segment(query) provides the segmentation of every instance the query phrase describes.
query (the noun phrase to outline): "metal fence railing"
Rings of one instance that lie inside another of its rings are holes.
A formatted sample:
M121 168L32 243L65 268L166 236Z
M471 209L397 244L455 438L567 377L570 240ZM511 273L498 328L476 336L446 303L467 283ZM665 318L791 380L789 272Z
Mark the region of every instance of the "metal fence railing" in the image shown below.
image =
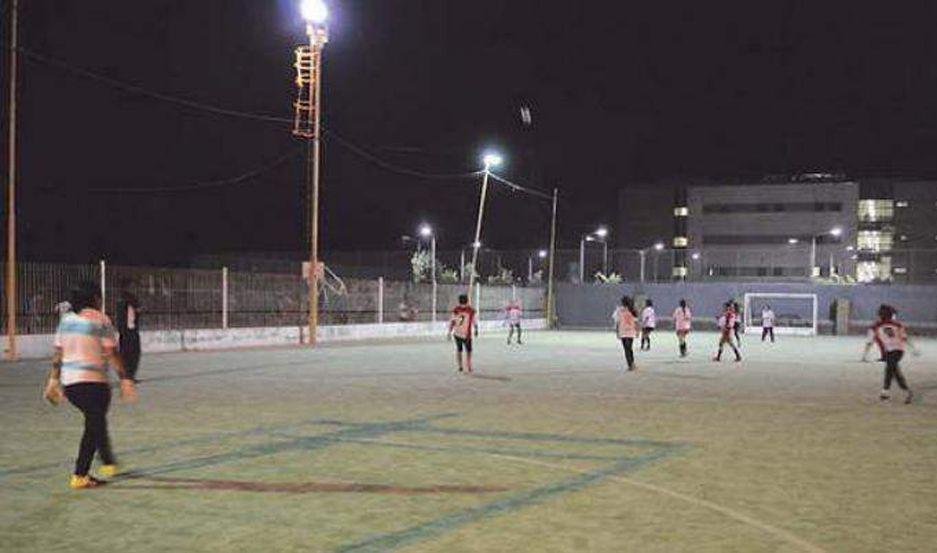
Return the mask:
M48 263L22 263L17 266L17 332L21 334L47 334L55 331L59 317L57 305L68 299L69 290L83 280L98 283L103 291L105 312L113 316L124 291L133 293L141 304L140 329L151 330L246 327L301 326L306 324L308 315L308 290L306 281L299 272L291 273L232 271L225 269L185 269L113 266L101 262L87 265L71 265ZM326 280L319 298L320 324L349 324L383 322L446 320L450 310L466 287L462 284L437 284L382 278L349 278L330 276ZM476 287L476 302L483 318L497 317L511 299L521 300L528 317L544 317L545 293L544 287L503 284L493 286L483 282ZM0 329L6 333L6 317L0 323ZM3 280L0 276L0 289L5 290Z

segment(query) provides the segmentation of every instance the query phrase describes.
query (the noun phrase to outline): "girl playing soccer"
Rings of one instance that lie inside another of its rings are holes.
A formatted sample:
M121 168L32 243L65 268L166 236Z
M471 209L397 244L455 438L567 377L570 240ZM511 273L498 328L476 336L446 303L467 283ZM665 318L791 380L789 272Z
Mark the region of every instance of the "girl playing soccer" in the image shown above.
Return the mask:
M645 307L642 311L640 316L642 333L641 334L641 350L650 350L650 335L656 327L656 315L652 300L646 300Z
M717 355L712 359L715 361L720 361L724 346L727 344L731 347L736 357L736 362L741 362L741 356L736 346L733 341L733 333L737 319L737 315L734 309L731 301L725 303L723 312L718 319L718 326L720 330L720 337Z
M905 404L910 404L913 399L913 394L907 384L899 365L906 347L910 346L915 354L919 354L918 350L909 341L906 327L895 319L896 311L892 306L882 305L879 310L879 320L873 328L875 340L883 352L885 365L884 386L880 396L881 401L888 401L890 397L890 387L893 379L897 380L898 386L906 392Z
M85 281L72 291L70 302L73 310L62 317L56 334L53 364L43 397L57 406L63 395L84 415L84 431L70 485L72 489L94 488L106 482L88 475L96 452L103 463L101 474L108 477L117 475L117 464L111 448L107 425L107 412L112 398L107 372L108 365L112 365L120 377L121 395L126 402L136 401L136 391L133 381L126 372L116 348L117 344L114 329L109 318L100 311L101 296L96 284Z
M679 344L680 357L687 357L687 337L690 331L691 327L692 314L688 307L685 299L681 299L679 303L679 307L675 310L673 315L674 325Z
M633 342L638 332L638 326L637 313L634 307L632 298L625 296L621 298L621 306L616 309L612 314L612 318L615 324L616 333L622 344L625 354L626 361L629 371L633 371L637 368L634 361Z

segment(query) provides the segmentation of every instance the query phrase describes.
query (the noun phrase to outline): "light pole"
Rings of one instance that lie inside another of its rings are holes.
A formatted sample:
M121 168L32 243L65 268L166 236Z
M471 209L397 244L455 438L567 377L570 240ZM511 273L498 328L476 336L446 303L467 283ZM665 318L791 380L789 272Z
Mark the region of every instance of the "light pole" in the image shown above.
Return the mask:
M6 304L8 347L6 354L8 360L17 360L16 337L17 291L16 274L16 224L15 220L16 208L15 196L16 162L17 90L18 6L18 0L12 0L11 9L10 62L9 88L8 163L7 251L6 268Z
M469 301L471 301L477 267L478 254L481 246L481 232L487 189L491 168L500 165L503 161L502 157L498 154L493 152L488 152L483 157L484 170L479 202L479 206L476 226L475 237L472 247L472 269L470 274L468 290Z
M297 72L296 83L299 89L297 99L294 104L295 112L293 134L307 140L309 151L307 161L307 179L310 192L310 247L308 293L309 308L308 321L309 344L313 347L316 343L319 311L318 306L318 268L319 264L318 235L321 122L322 52L328 40L327 30L325 23L328 16L328 8L322 0L303 0L300 6L301 15L305 21L309 45L297 48L294 66Z
M818 238L828 235L839 238L842 234L844 230L840 227L835 227L826 233L820 234L815 234L811 236L810 265L810 277L820 277L817 265L817 242ZM831 253L830 269L831 267L830 275L832 278L833 264L832 255Z
M580 243L580 264L579 262L580 283L585 283L585 252L586 242L601 242L603 245L603 273L607 275L608 269L608 254L607 243L608 229L604 226L600 226L594 232L582 235Z
M420 226L419 231L420 236L425 239L429 237L431 246L431 272L432 294L431 306L432 308L432 322L436 322L437 314L437 282L436 259L436 236L431 226L425 223Z

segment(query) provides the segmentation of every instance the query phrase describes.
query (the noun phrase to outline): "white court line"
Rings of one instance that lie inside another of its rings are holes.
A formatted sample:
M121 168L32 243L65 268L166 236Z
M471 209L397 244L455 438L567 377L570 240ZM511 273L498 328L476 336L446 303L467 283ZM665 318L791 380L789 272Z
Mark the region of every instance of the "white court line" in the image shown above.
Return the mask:
M621 476L609 475L608 479L671 497L707 509L717 512L736 521L762 531L790 544L794 545L809 553L827 553L825 550L801 538L790 532L761 521L743 513L707 500L697 498L667 488ZM478 451L478 454L505 459L511 461L582 474L588 474L588 471L577 468L503 454ZM364 438L353 440L357 442L365 442L398 446L418 446L422 445L396 441ZM340 438L335 441L347 441Z

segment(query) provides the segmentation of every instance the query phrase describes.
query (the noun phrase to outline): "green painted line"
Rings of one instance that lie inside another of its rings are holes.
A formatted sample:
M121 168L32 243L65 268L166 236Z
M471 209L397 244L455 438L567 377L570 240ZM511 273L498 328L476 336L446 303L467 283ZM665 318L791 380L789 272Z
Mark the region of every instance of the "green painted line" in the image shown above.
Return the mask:
M471 523L512 513L525 508L541 504L560 495L582 490L602 482L612 476L635 471L646 465L663 459L673 454L678 448L665 448L651 455L623 460L611 466L593 471L573 478L498 500L483 506L443 516L429 522L396 532L375 536L362 541L337 548L336 553L376 553L394 550L438 537Z

